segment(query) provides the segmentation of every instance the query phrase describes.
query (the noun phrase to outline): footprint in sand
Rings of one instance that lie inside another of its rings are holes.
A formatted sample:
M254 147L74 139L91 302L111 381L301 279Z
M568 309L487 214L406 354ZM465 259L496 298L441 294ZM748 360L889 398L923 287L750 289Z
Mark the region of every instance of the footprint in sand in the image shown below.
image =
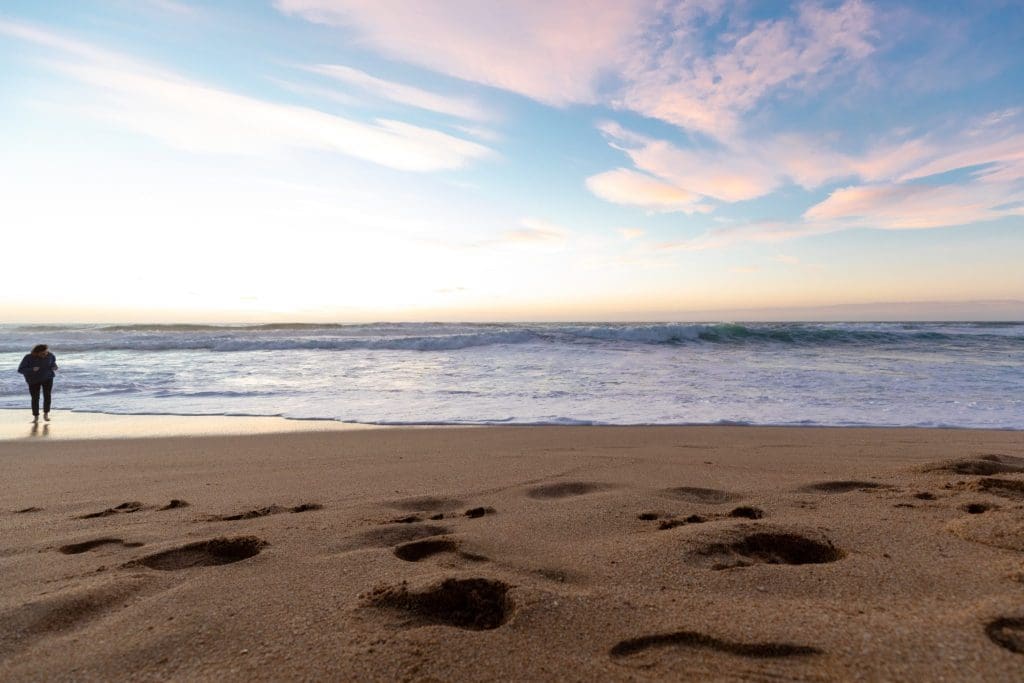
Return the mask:
M964 509L969 515L950 521L946 526L946 530L963 539L989 546L1011 550L1024 551L1024 519L1014 510L1002 510L985 504L976 503L967 505ZM972 514L971 509L978 510Z
M859 491L886 488L890 487L875 482L851 480L844 480L842 481L831 481L815 483L799 487L797 491L803 493L845 493L853 491Z
M845 553L834 546L830 540L817 532L802 533L793 531L756 527L742 529L732 529L720 531L718 540L711 538L703 542L693 556L701 562L712 561L712 569L719 570L750 566L754 564L778 564L795 565L831 563L843 558Z
M148 580L143 577L121 577L116 581L84 589L77 587L15 608L0 614L0 619L5 627L0 636L0 661L9 654L54 634L71 630L102 615L125 605L131 596L143 589Z
M449 579L420 591L410 591L405 583L375 589L364 597L367 603L375 607L400 611L408 614L418 621L446 625L469 630L488 630L498 628L510 618L515 607L508 593L510 587L503 582L485 578Z
M412 523L402 526L390 526L368 530L343 540L336 550L345 551L390 546L436 536L440 536L451 533L451 529L445 526L428 524Z
M187 501L180 499L172 499L168 504L158 509L162 511L187 507L190 505Z
M309 511L320 510L324 506L314 503L307 503L292 507L285 507L273 505L240 513L229 515L222 515L209 517L208 521L232 521L245 520L285 513L299 513Z
M123 503L112 508L108 508L98 512L90 513L76 517L76 519L87 519L105 517L120 514L126 514L138 512L144 509L143 503L136 501L132 501Z
M609 655L614 658L628 657L653 648L678 647L707 649L744 657L757 658L777 658L823 654L820 649L808 646L772 642L756 643L748 643L725 640L695 631L679 631L671 633L648 635L621 641L611 648Z
M460 550L459 543L453 539L447 538L429 538L422 540L412 541L395 547L393 551L396 557L406 561L416 562L432 556L444 553L455 554L463 559L476 562L487 561L486 557L479 555L465 552Z
M61 546L58 550L64 554L78 554L86 552L105 545L119 545L125 548L133 548L142 546L144 543L134 542L127 542L122 539L116 538L101 538L93 540Z
M964 475L989 475L1005 473L1015 473L1024 472L1024 458L1006 455L993 454L950 460L927 464L921 470L925 472L949 472Z
M764 511L759 508L751 506L741 506L734 509L729 513L729 517L737 518L756 519L762 519L765 515Z
M244 536L232 538L220 538L189 544L178 548L157 553L125 564L125 568L141 566L163 571L174 571L200 567L216 566L238 562L252 557L260 553L268 544L264 541L253 536Z
M970 483L964 487L970 490L992 494L998 496L1015 500L1024 500L1024 481L1008 479L986 477Z
M43 508L32 506L33 507L28 507L20 509L14 511L15 514L22 514L38 512L43 510Z
M715 489L694 487L675 487L663 491L664 494L676 499L693 503L708 504L724 504L740 500L741 496L730 492Z
M389 507L396 509L418 512L444 510L457 507L461 505L462 501L458 499L429 496L422 496L392 501L386 504Z
M538 486L527 491L526 495L531 498L538 499L558 499L583 495L611 489L612 485L601 483L573 481L575 482L563 482Z
M985 628L986 635L996 644L1014 653L1024 654L1024 618L1014 618L1002 617L989 622Z

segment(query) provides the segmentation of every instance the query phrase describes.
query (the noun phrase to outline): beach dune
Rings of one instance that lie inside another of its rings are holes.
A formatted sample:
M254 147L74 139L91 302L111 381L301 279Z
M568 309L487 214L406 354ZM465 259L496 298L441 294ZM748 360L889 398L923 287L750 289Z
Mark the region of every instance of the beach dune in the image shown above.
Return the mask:
M490 427L397 429L218 436L66 440L0 440L0 680L216 679L221 680L837 680L1019 680L1024 672L1024 443L1018 431L716 427Z

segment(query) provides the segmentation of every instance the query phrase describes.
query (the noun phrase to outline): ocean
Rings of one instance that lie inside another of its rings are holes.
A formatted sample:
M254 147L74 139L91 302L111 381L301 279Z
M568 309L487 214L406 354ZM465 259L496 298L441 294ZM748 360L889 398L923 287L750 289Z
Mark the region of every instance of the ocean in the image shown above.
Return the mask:
M848 323L481 324L59 325L0 325L0 366L8 368L0 380L0 408L27 409L29 395L15 367L34 344L48 343L61 367L55 387L55 408L119 414L255 415L379 424L715 424L956 427L1024 429L1024 323Z

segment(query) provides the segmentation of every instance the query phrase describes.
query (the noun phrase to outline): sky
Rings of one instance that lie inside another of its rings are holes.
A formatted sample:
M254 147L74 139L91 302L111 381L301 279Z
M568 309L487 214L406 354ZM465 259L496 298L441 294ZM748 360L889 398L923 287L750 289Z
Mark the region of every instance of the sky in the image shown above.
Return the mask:
M1024 9L1020 2L549 0L482 2L475 0L105 0L0 1L0 222L5 246L0 278L0 322L207 322L438 320L705 320L742 311L744 318L862 316L1021 318L1024 314Z

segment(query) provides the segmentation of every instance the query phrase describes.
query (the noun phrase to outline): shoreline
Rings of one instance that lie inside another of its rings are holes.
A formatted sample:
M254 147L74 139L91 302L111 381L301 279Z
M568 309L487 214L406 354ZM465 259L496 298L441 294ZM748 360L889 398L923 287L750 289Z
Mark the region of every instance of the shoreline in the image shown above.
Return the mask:
M400 428L154 438L0 441L0 468L10 484L0 490L0 680L188 679L259 680L657 680L719 679L1013 680L1024 665L1024 448L1019 432L981 430L712 426L658 427L495 426L486 429Z
M49 424L40 419L35 430L29 410L18 408L0 408L0 441L36 439L67 440L89 439L179 437L219 435L272 434L278 433L396 429L509 428L522 429L572 427L576 428L655 429L706 428L882 430L935 430L1021 433L1024 429L997 427L968 427L962 426L783 424L760 424L725 421L713 423L667 423L613 424L578 422L525 423L491 422L436 423L432 422L402 423L373 423L345 422L332 418L298 418L275 415L186 414L174 413L111 413L99 411L64 409L52 411L53 418Z

